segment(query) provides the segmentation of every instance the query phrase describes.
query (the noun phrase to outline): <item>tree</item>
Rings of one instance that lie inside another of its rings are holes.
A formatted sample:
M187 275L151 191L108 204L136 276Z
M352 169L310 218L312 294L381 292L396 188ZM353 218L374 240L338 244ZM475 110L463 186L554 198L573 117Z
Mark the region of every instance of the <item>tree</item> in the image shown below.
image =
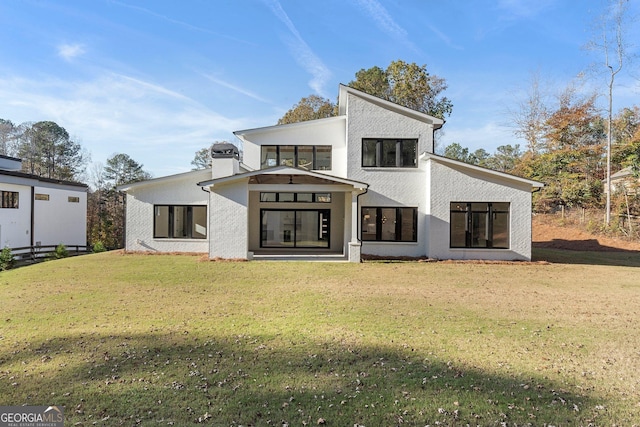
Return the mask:
M479 163L479 159L472 153L471 154L467 147L463 147L458 143L453 143L445 147L443 156L448 158L461 161L470 164L476 165ZM482 157L487 157L483 154L487 152L482 149L484 153L480 153Z
M612 147L612 163L616 170L625 167L630 167L636 177L640 177L640 108L636 106L622 109L613 120L612 125L613 144Z
M138 163L125 153L119 153L111 156L107 161L103 173L104 181L110 184L111 189L120 185L145 180L151 178L151 174L143 170L143 165Z
M605 128L604 122L598 113L595 103L596 96L578 97L576 89L570 85L558 98L558 107L550 112L545 124L540 153L533 155L529 150L517 165L515 173L524 177L544 182L545 187L534 195L536 203L548 206L562 205L586 207L599 205L602 191L601 179L604 177L602 159Z
M527 144L527 149L530 154L534 156L539 154L543 144L545 123L549 115L548 107L545 101L545 97L540 88L540 80L539 75L535 74L532 77L529 89L525 99L520 101L517 109L509 112L512 120L514 131L514 135L525 140Z
M481 165L493 170L510 173L515 169L523 154L518 143L514 146L508 145L502 145L497 148L494 154L485 160Z
M626 16L628 0L610 0L607 10L601 17L596 35L587 47L592 50L602 54L604 67L608 77L607 87L608 91L607 121L606 168L606 224L610 225L611 199L611 163L613 134L612 130L613 120L613 92L616 77L622 70L624 64L628 59L627 54L626 29L627 23Z
M407 63L401 60L393 61L385 70L377 66L359 70L355 75L355 80L349 82L348 86L374 96L396 103L405 107L443 119L451 114L453 106L450 100L441 94L448 88L445 79L429 74L426 65L420 66L414 63ZM306 98L302 98L300 102L292 107L282 118L278 120L278 124L284 124L329 117L337 115L337 105L326 99L313 94Z
M77 178L87 160L80 144L71 140L67 131L52 121L43 121L33 124L25 124L16 154L23 160L23 170L42 177L66 180L72 180Z
M397 60L390 63L385 71L376 66L366 70L362 69L356 73L356 80L352 81L347 85L353 88L415 110L443 119L451 114L453 106L448 98L441 96L442 92L447 89L446 80L435 75L429 74L426 65L419 66L415 63L407 63L401 60Z
M327 99L314 95L310 95L309 97L303 98L280 118L277 123L279 125L299 122L324 118L335 116L337 113L337 106Z
M125 200L124 195L116 190L117 186L129 183L136 182L151 178L151 174L143 169L143 166L124 153L119 153L111 156L107 161L105 166L95 164L90 172L95 190L89 194L87 220L88 240L92 245L99 242L108 249L123 248L124 228L124 218Z
M18 127L11 121L0 118L0 154L8 156L13 156L15 153L18 136Z
M199 150L195 153L194 158L191 162L191 165L194 166L191 170L199 170L206 169L211 167L211 151L210 147L206 147Z

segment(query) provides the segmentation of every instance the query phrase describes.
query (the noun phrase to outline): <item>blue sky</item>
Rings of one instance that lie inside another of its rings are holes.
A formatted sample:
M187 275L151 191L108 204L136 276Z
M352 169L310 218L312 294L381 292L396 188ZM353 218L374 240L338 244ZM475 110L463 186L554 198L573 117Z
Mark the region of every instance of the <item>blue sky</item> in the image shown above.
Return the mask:
M384 68L395 59L426 65L430 72L448 80L446 95L453 101L453 112L445 125L440 146L456 142L473 150L481 147L492 153L498 145L521 143L512 136L508 111L517 107L535 72L552 93L565 86L600 59L582 48L593 36L592 24L605 10L605 0L263 0L5 0L0 3L0 117L15 122L55 120L88 150L93 162L104 163L111 154L126 152L156 177L190 170L194 152L218 140L236 141L232 131L272 125L300 99L314 93L336 101L339 83L349 83L358 70L376 65ZM617 80L616 107L639 104L640 72L631 75L629 66ZM605 81L593 78L581 81L582 90L588 91ZM631 13L639 14L640 7L637 0L630 0ZM638 29L633 27L630 39L640 40Z

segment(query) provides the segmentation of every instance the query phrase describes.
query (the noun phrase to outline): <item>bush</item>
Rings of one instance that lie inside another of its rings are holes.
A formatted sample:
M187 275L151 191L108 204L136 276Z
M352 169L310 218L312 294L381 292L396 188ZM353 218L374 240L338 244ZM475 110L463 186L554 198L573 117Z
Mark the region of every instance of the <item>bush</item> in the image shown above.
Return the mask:
M102 241L97 241L93 246L92 250L93 250L94 253L98 253L107 251L107 250Z
M69 254L64 244L60 243L52 254L52 258L57 259L65 258L69 256Z
M13 265L15 260L14 256L11 251L11 249L7 246L5 246L0 253L0 271L8 270L8 269L12 268Z

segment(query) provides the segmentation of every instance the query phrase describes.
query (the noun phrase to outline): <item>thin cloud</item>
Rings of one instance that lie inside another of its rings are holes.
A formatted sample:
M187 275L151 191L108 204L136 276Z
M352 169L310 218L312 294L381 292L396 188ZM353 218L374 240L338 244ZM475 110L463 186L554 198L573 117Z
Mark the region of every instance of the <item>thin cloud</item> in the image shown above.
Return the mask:
M86 51L82 44L62 44L57 47L58 55L64 59L69 61L76 57L83 55Z
M510 18L516 19L529 18L533 18L552 5L554 3L549 0L539 0L535 1L527 0L500 0L498 3L498 8L502 10L508 14Z
M393 38L401 42L412 49L417 50L410 40L407 31L396 22L384 7L378 0L355 0L367 13L373 20L378 28Z
M207 79L214 83L232 90L236 92L256 100L262 102L267 103L271 102L267 100L252 92L248 90L232 84L216 78L210 75L206 74L201 74Z
M454 49L459 50L463 50L463 47L454 43L451 39L451 38L434 26L430 24L426 26L442 41L448 46Z
M149 170L158 175L188 170L195 151L210 144L217 139L229 139L233 137L232 131L249 127L249 118L238 119L228 118L190 98L158 85L135 78L113 73L104 73L94 79L83 81L72 81L57 79L27 79L19 77L0 77L0 105L10 106L14 116L6 118L17 122L47 120L54 121L79 137L83 146L90 152L93 160L103 161L115 152L124 152L143 162ZM154 161L174 165L169 169L159 169L148 159L150 150L154 152Z
M311 49L304 40L280 4L277 0L264 0L265 4L269 7L274 14L288 29L294 38L291 42L289 47L297 63L313 76L308 85L319 95L326 97L324 88L331 76L331 73L321 60Z
M183 21L177 20L161 14L152 11L152 10L142 7L125 3L115 0L110 0L110 3L143 13L165 21L185 28L193 31L200 32L224 38L249 45L254 45L253 43L223 34L212 31L206 28L196 26Z

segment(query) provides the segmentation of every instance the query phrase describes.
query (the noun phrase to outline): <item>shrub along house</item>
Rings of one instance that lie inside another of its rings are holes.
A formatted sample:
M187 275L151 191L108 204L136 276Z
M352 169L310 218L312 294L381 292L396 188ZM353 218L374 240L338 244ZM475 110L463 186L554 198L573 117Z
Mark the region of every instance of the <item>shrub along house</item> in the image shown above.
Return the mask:
M359 262L364 255L459 259L529 260L531 256L531 192L543 185L537 182L467 164L435 155L433 133L444 125L441 120L341 85L339 91L339 113L336 117L234 132L243 144L244 155L241 163L237 149L232 144L213 144L211 168L125 185L118 188L127 193L127 226L126 249L131 251L204 252L212 258L244 259L261 258L333 258Z
M49 251L60 243L68 247L75 246L86 247L87 185L79 183L46 178L31 174L21 172L21 159L0 155L0 247L41 249Z

